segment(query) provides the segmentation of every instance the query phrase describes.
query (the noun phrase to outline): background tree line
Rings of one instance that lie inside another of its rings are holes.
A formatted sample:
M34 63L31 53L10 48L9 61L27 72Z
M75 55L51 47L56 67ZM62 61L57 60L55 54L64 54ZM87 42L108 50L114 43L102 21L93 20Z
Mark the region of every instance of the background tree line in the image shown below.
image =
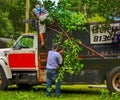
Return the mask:
M87 22L101 21L108 21L112 20L112 18L116 17L120 17L120 0L59 0L59 3L57 7L56 7L54 2L51 2L51 0L44 0L44 6L49 10L51 19L49 22L52 22L53 20L57 20L64 28L67 24L67 27L71 28L73 29L75 25L81 25L81 23L83 24ZM23 23L23 21L25 18L26 0L0 0L0 37L10 37L10 35L14 35L15 40L20 34L24 33L25 27L25 23ZM73 15L69 12L76 13L79 15L76 17L81 17L82 20L83 16L85 20L82 21L78 23L77 24L78 20L76 21L75 21L74 17L71 22L69 22L69 18ZM32 19L32 10L37 0L30 0L30 19ZM30 25L30 32L31 32L35 31L31 23ZM73 24L69 24L68 26L68 22ZM63 15L64 17L65 20L63 20ZM67 15L69 14L70 16ZM73 26L71 27L70 27L69 26ZM68 21L65 21L66 20Z

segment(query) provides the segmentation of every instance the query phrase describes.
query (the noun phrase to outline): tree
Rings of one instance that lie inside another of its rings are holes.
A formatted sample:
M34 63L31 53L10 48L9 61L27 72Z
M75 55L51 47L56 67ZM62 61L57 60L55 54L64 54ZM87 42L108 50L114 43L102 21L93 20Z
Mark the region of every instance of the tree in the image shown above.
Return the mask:
M89 18L97 14L101 16L106 18L108 21L111 15L111 17L120 17L120 12L119 8L120 10L120 4L119 6L120 0L66 0L72 5L68 8L71 10L79 12L79 11L87 14L85 15Z
M8 18L9 14L9 12L5 11L7 12L3 12L1 9L0 11L0 33L1 35L0 36L3 37L8 37L13 34L14 30L12 23Z
M4 24L4 26L1 24L2 27L1 28L5 30L7 33L6 34L3 32L1 33L5 35L1 35L1 37L10 37L11 34L14 35L14 39L18 38L19 35L22 34L22 33L24 29L23 19L25 15L25 10L24 12L25 7L24 4L26 3L22 2L24 0L1 0L0 3L2 6L0 6L1 11L4 13L6 13L7 11L8 15L6 16L7 20L4 20L6 24L7 23L10 22L12 26L8 25L10 26L7 25L6 27ZM7 32L7 30L8 29L10 28L8 27L13 27L13 29L12 33ZM1 18L5 16L3 16L1 15ZM0 20L0 21L1 22L3 20Z

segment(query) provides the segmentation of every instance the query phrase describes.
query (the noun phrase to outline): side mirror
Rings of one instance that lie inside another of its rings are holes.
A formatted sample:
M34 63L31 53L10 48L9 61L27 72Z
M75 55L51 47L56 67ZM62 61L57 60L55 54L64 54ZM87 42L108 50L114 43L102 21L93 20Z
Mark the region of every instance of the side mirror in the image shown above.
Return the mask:
M13 37L15 36L11 35L10 34L10 39L12 39L12 43L14 41Z

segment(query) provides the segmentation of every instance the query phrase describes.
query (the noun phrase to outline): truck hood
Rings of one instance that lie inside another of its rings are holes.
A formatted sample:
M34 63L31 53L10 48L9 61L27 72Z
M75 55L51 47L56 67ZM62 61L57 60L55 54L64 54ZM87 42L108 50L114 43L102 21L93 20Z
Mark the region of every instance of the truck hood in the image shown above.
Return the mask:
M7 56L8 50L9 52L10 48L3 48L5 49L0 49L0 57L4 57Z

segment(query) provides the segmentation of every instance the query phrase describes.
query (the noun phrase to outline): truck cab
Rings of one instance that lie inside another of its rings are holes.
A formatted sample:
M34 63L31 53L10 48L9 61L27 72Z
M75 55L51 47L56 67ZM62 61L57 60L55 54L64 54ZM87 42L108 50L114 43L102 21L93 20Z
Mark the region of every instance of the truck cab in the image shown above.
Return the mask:
M37 35L27 34L28 35L24 34L25 35L20 36L18 39L11 48L10 48L6 57L4 57L4 60L1 56L0 63L1 61L0 66L0 70L1 82L0 89L5 89L7 88L9 84L18 84L16 85L21 86L21 84L29 84L27 85L39 84L37 83L41 80L37 77L41 77L39 75L38 68L39 70L38 61L38 39Z

